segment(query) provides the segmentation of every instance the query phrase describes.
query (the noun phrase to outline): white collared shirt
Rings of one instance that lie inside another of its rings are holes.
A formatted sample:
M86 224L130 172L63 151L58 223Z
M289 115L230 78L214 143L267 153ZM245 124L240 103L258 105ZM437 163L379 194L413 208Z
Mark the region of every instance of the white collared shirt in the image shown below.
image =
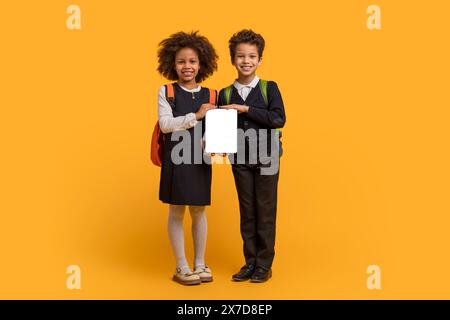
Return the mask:
M248 96L248 95L252 89L256 87L260 79L259 78L256 74L254 78L249 84L245 85L239 83L236 79L233 85L237 90L242 99L245 101Z

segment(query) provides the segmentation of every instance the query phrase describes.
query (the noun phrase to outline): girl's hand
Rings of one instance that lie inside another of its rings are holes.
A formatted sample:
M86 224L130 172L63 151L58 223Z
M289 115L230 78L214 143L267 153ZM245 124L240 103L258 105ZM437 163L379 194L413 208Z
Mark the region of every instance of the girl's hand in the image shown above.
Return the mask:
M197 120L203 119L205 116L207 111L217 108L218 107L212 104L206 103L204 105L203 103L195 114Z
M238 113L247 113L249 108L249 107L245 105L231 104L229 105L222 106L219 108L228 109L233 109L238 111Z

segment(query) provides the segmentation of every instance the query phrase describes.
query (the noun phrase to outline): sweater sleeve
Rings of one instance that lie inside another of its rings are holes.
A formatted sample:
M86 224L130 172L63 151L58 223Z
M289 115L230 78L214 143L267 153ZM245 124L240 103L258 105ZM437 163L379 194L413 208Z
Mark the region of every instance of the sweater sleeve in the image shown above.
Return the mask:
M285 125L286 119L284 106L281 94L276 83L272 81L270 81L267 88L268 92L268 108L264 109L250 106L247 115L248 118L254 121L266 126L270 128L281 128Z
M165 86L161 86L159 90L158 95L158 119L161 131L164 133L168 133L176 131L185 130L195 126L197 122L195 115L195 113L189 113L183 116L174 117L171 106L167 100L165 94Z

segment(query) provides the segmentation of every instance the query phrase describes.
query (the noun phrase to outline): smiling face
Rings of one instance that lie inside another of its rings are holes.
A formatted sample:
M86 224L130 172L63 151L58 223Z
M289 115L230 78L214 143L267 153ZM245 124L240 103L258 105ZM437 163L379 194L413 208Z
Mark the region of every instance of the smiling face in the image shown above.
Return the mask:
M258 51L258 47L255 45L247 43L241 43L236 46L233 64L236 68L240 76L247 77L254 75L261 62Z
M178 76L178 80L183 83L196 83L196 77L200 68L200 64L198 55L196 51L190 48L184 48L179 50L176 54L175 59L175 69Z

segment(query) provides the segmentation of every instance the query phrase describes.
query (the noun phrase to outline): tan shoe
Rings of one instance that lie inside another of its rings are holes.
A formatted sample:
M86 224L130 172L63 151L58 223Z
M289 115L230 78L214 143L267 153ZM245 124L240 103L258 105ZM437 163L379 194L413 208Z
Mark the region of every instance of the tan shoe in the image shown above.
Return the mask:
M194 274L197 274L200 278L201 282L212 282L213 280L211 269L207 266L205 264L204 268L203 266L199 267L195 267Z
M177 268L175 274L174 274L172 279L176 282L177 282L183 285L197 285L201 283L201 279L200 279L199 275L195 274L196 273L190 272L182 273L182 270L179 268Z

